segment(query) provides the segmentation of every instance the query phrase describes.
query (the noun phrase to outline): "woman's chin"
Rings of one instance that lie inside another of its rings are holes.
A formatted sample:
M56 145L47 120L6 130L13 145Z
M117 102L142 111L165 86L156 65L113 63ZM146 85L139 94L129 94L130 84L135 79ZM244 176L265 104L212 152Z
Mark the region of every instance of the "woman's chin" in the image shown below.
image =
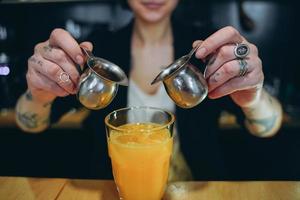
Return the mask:
M148 23L157 23L163 20L164 18L165 20L165 16L161 15L163 14L157 13L151 13L141 16L142 20Z

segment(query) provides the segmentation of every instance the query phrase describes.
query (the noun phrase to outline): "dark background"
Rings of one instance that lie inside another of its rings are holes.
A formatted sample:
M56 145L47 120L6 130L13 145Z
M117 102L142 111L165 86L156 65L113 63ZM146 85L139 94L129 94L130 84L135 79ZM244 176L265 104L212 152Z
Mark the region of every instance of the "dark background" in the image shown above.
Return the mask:
M284 124L278 135L270 139L260 139L243 132L238 128L231 128L223 129L220 138L227 170L229 174L223 179L240 180L238 179L272 180L277 179L300 180L300 97L299 58L298 53L299 35L297 19L298 5L292 1L216 1L182 0L174 14L177 19L193 25L201 30L201 27L211 23L216 29L228 25L236 27L247 39L258 46L263 63L266 78L265 85L266 89L281 100L285 111L290 120ZM130 12L119 5L118 1L99 0L97 1L86 1L46 3L4 3L0 3L0 67L6 66L10 67L10 74L6 76L0 75L1 92L0 105L0 115L5 116L6 110L14 107L18 97L26 90L25 74L27 69L26 63L28 58L32 53L34 45L47 39L52 29L59 27L67 29L77 40L83 40L95 27L105 30L111 30L118 29L128 23L132 17ZM94 165L90 160L92 141L82 129L50 129L41 134L30 134L24 133L14 126L2 125L0 129L0 176L70 177L75 178L101 178L101 175L89 173L90 165Z

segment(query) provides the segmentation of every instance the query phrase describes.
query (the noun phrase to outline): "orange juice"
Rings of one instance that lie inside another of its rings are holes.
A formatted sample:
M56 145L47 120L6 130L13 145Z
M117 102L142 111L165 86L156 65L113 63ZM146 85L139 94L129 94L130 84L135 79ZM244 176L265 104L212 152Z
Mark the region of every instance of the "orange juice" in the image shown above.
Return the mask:
M111 131L108 142L109 153L112 163L114 179L118 188L121 199L128 200L159 200L162 198L167 180L168 175L169 163L172 150L173 140L168 129L159 129L160 125L151 123L144 123L142 124L127 124L117 127L123 131L117 131L115 130Z

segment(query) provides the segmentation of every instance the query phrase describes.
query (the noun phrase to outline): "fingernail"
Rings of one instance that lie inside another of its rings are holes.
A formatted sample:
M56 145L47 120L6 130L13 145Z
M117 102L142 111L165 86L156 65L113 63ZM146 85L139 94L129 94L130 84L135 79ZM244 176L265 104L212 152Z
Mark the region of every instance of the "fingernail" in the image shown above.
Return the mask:
M84 61L82 56L81 55L77 55L75 59L76 59L77 64L82 65Z
M198 49L196 55L197 57L201 58L205 57L205 55L207 51L208 50L204 47L202 47Z
M195 47L200 45L202 42L203 41L197 41L199 42L195 42L193 45L193 48L195 48Z

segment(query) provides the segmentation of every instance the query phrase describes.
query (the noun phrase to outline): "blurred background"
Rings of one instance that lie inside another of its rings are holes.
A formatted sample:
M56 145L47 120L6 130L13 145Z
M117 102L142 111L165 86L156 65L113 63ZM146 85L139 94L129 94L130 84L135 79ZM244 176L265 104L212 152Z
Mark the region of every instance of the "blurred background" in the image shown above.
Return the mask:
M104 0L58 1L36 0L32 1L24 0L15 1L11 0L0 0L0 117L0 176L29 176L52 177L91 178L102 178L97 174L92 174L88 171L93 163L89 157L92 153L91 142L81 127L81 123L88 113L85 109L73 109L47 131L40 134L31 134L25 133L18 129L14 120L14 107L18 98L26 89L25 75L27 70L27 59L32 53L35 44L47 39L52 29L59 27L66 29L79 41L84 40L93 29L114 30L121 28L131 20L132 14L121 6L117 0ZM219 125L222 132L220 136L224 159L229 173L227 178L236 180L243 179L279 179L300 180L300 107L299 48L297 13L299 7L293 0L284 1L268 0L252 1L192 0L181 0L174 17L199 29L208 23L217 28L229 25L236 27L247 39L258 46L263 63L266 78L265 87L269 92L281 100L285 113L283 126L278 135L271 139L261 139L242 132L235 122L235 116L225 112L221 115Z

